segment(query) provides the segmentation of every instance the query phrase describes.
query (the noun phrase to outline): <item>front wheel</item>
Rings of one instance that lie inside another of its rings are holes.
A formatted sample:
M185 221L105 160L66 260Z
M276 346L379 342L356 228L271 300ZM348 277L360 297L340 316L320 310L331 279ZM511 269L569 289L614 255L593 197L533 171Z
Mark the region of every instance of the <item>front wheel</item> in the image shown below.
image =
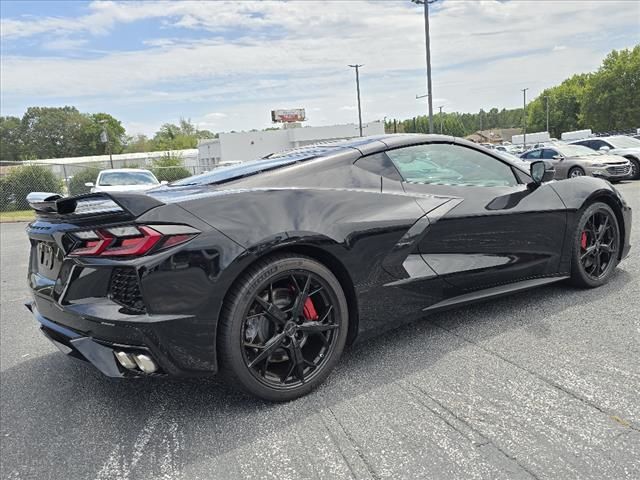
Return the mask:
M578 177L585 176L585 171L580 167L574 167L569 170L568 174L568 178L573 178Z
M348 311L346 298L339 282L329 269L311 258L295 255L277 255L261 261L251 267L232 288L225 303L220 321L218 342L221 362L221 373L247 392L269 401L287 401L306 394L325 380L341 355L346 341L348 326Z
M607 204L596 202L585 209L579 219L578 226L573 239L573 248L571 280L574 285L586 288L591 288L599 286L607 282L613 273L618 263L618 251L620 243L620 232L617 219L613 211Z
M633 158L629 158L629 160L631 164L631 168L629 176L629 178L633 180L637 180L640 179L640 160Z

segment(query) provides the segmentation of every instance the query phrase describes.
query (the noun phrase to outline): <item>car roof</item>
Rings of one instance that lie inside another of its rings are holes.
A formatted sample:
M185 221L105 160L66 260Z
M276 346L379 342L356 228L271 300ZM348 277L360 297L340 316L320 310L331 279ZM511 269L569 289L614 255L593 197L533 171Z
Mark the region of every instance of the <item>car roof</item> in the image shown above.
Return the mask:
M122 168L120 169L105 169L100 171L99 173L133 173L138 173L142 172L147 173L153 173L146 169L128 168Z

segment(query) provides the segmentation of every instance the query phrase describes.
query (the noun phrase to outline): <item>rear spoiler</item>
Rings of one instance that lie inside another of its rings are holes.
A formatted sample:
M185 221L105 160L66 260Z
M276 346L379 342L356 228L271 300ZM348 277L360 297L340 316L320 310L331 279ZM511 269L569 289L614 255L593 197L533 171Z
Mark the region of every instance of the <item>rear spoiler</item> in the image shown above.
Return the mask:
M165 204L145 194L137 193L109 193L103 192L79 195L72 197L63 197L59 194L47 192L32 192L25 198L30 206L37 212L48 214L85 216L112 213L124 212L136 217L155 207Z

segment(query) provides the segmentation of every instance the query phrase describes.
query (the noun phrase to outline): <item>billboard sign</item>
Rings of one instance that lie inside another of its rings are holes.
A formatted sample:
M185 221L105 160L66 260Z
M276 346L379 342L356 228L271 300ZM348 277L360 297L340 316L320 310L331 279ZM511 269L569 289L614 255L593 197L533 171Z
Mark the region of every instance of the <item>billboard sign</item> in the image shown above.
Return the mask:
M305 121L306 118L305 109L284 109L272 110L271 113L272 122L277 123L283 123L300 122Z

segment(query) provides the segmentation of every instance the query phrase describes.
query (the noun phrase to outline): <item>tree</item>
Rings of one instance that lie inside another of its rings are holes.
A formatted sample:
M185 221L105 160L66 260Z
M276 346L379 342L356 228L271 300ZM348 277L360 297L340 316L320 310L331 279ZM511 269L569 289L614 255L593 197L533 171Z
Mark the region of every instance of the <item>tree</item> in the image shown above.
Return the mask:
M215 134L207 130L199 130L192 124L190 120L180 119L179 125L167 123L162 125L158 131L154 136L152 141L154 150L174 150L196 148L199 139L205 139L216 138Z
M85 183L91 182L95 184L98 174L100 170L96 168L86 168L81 170L73 175L68 182L68 188L70 196L79 195L85 193L89 193L91 187L87 187Z
M75 107L67 106L61 108L49 107L29 107L22 118L20 134L24 148L24 157L39 158L56 158L82 155L86 150L83 146L85 139L84 133L90 122L88 118L80 113Z
M4 211L13 210L24 210L30 208L25 197L30 193L36 191L58 193L62 193L62 182L49 168L39 165L25 165L12 169L6 176L0 185L1 192L0 199L0 209Z
M83 128L82 139L82 155L101 155L108 152L107 145L102 142L100 138L102 130L107 132L109 144L111 148L111 152L115 154L122 153L124 150L126 139L126 132L120 121L109 114L105 113L97 113L93 114L85 114L88 121Z
M443 121L443 134L448 135L459 137L464 137L465 133L464 125L457 114L445 114Z
M124 153L137 153L153 151L153 143L147 136L142 134L139 134L134 137L127 137L126 141L126 145L124 149Z
M152 170L155 176L161 181L166 181L170 182L191 176L192 172L182 166L182 160L179 156L175 156L167 154L160 159L154 160Z
M582 124L588 126L596 131L605 131L618 130L640 126L640 45L636 45L633 49L627 49L619 51L613 50L603 61L598 71L590 76L589 82L585 85L581 113Z
M583 128L584 123L581 119L581 109L585 88L590 78L590 74L580 74L563 81L560 85L544 90L541 95L529 104L527 108L527 117L528 131L546 131L546 96L549 96L549 123L552 137L560 138L561 133Z
M20 161L23 149L20 129L21 127L21 123L20 118L11 116L0 116L0 160L9 161Z

